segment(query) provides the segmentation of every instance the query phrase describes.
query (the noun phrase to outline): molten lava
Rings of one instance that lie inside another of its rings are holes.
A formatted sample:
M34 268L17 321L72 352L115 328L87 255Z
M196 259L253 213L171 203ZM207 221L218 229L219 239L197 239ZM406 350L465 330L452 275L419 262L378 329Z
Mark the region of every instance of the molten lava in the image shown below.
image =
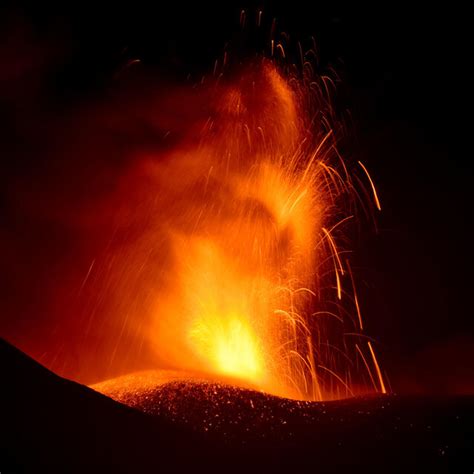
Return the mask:
M327 79L307 81L281 73L273 63L263 59L247 67L236 79L213 82L207 120L192 129L166 159L148 161L146 172L154 187L152 201L156 214L150 217L151 224L145 240L147 249L138 249L132 254L138 261L140 252L167 253L166 265L155 270L157 283L149 292L151 317L141 330L162 364L177 370L210 374L216 378L229 377L270 393L293 398L319 400L350 395L366 381L358 368L360 355L376 390L384 386L373 348L361 350L358 344L349 351L344 328L346 316L339 314L344 294L342 287L347 271L336 243L337 230L351 217L341 215L341 199L352 191L353 183L336 149L337 132L331 124L330 100L323 92ZM350 322L353 331L363 329L358 310L358 319ZM380 375L378 386L372 372Z

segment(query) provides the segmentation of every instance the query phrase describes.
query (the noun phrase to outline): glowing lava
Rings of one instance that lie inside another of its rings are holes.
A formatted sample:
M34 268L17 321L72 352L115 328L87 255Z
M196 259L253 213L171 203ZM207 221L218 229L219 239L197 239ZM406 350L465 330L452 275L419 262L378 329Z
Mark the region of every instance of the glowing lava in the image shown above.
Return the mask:
M334 308L334 299L342 300L342 283L347 274L333 236L348 216L340 216L341 198L350 193L353 185L336 149L336 132L329 126L330 102L318 88L294 77L284 77L271 62L262 59L244 69L236 79L213 83L207 120L191 131L167 159L149 164L148 173L156 182L154 202L158 202L160 211L147 242L153 249L166 239L170 262L165 271L164 284L153 289L155 305L145 334L162 362L175 369L234 377L270 393L296 398L320 400L354 394L357 375L353 360L362 350L349 355L342 328L346 321ZM342 326L335 330L332 318ZM362 321L358 311L358 324L362 330ZM371 368L363 358L371 379ZM370 350L376 367L375 353Z

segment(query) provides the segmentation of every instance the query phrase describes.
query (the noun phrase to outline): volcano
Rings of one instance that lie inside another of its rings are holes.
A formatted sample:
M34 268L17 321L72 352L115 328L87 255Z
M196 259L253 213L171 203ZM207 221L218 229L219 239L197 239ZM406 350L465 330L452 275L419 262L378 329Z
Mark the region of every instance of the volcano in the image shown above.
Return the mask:
M305 402L286 399L243 388L196 378L170 380L152 373L124 377L100 387L109 397L87 387L57 376L2 339L0 344L2 375L1 417L2 421L0 465L2 472L155 472L310 472L376 471L392 472L424 470L428 472L456 472L472 463L472 448L474 437L474 396L441 397L426 397L402 395L378 396L327 402Z

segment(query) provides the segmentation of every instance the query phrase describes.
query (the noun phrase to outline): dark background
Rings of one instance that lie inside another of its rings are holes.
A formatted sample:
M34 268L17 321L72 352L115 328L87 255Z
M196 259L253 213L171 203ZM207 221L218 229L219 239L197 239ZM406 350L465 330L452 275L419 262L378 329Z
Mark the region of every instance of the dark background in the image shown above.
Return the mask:
M315 35L323 65L335 64L343 80L344 96L351 111L356 138L349 158L366 162L376 183L384 211L377 216L377 233L368 225L355 239L354 265L358 276L360 299L368 333L379 341L379 352L394 391L470 392L474 391L474 322L472 307L471 198L472 166L469 142L472 110L468 100L472 83L467 21L468 11L453 4L420 6L395 2L379 2L377 6L357 4L349 9L337 3L296 1L262 3L266 23L276 16L279 28L304 41ZM123 4L77 2L20 4L2 6L0 25L0 114L1 194L0 208L4 209L0 235L5 242L13 235L27 240L9 207L9 183L26 174L32 174L45 156L35 152L36 143L45 135L50 114L72 114L81 102L92 101L106 93L116 70L129 59L140 58L145 67L166 78L183 82L189 73L194 79L211 69L215 59L221 56L227 41L238 37L240 9L247 8L249 20L255 13L255 5L244 2L172 2L164 4L139 0ZM28 273L29 258L39 259L33 254L19 259L14 275L2 271L2 334L27 352L31 352L21 333L35 327L34 301L39 298L36 282L48 268L47 259L36 262L37 278L20 276ZM2 255L3 268L11 269L17 255ZM51 241L47 228L38 230L38 243Z

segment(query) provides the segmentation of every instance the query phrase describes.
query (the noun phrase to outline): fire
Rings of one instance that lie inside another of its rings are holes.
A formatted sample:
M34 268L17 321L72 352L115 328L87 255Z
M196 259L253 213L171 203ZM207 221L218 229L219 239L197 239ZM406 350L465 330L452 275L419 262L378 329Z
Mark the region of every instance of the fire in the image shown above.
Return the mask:
M189 134L167 160L149 162L147 172L157 187L153 200L161 212L152 218L155 223L146 241L152 250L166 248L170 262L165 269L157 269L161 283L151 290L151 317L143 332L161 361L175 369L233 378L240 384L249 385L273 394L302 399L325 399L353 393L350 382L356 376L343 335L332 341L333 331L324 318L344 319L326 308L328 273L332 267L336 284L333 293L340 301L343 297L342 281L346 273L333 233L351 216L335 220L341 199L353 186L349 175L336 150L336 135L326 119L315 120L312 109L315 105L330 110L320 88L316 92L294 77L285 77L273 63L263 59L240 72L239 79L214 83L208 119ZM374 369L367 367L371 379L373 370L382 378L373 349L368 345L375 364ZM358 321L362 324L356 295Z
M209 370L246 379L258 384L264 373L264 365L261 346L251 324L252 306L252 283L244 280L229 269L232 262L228 262L212 248L210 244L203 244L195 261L195 270L185 276L190 280L185 286L189 301L188 312L191 320L187 333L190 347L195 354L202 359L203 364L209 364Z

